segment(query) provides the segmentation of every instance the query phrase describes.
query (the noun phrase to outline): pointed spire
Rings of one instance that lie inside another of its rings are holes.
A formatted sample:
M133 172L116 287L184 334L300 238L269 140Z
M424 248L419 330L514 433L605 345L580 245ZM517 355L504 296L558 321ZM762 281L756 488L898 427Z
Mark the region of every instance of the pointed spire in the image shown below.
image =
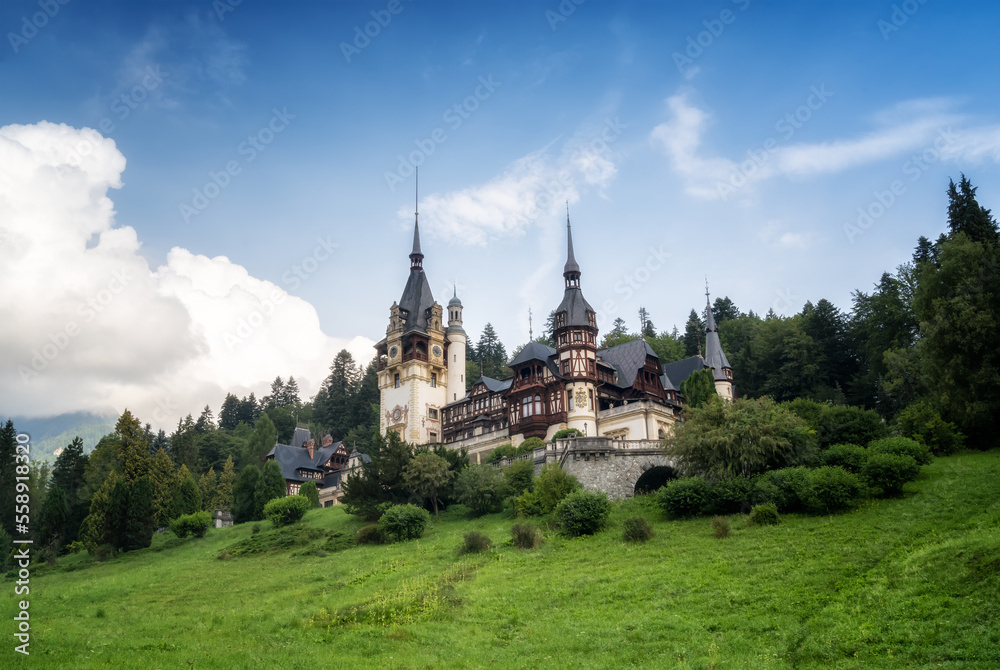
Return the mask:
M564 275L568 284L571 279L579 280L580 272L580 268L575 259L573 244L571 227L568 204L568 200L566 201L567 219L567 261L564 267ZM575 274L575 277L571 277L570 274Z
M419 234L418 211L419 196L418 193L418 181L415 187L415 220L413 242L412 250L410 255L411 263L411 269L418 268L422 268L422 263L423 255L420 246Z
M712 309L709 290L707 276L706 277L706 332L710 332L713 331L718 332L718 328L715 322L713 310Z
M529 319L529 341L533 341L533 332L532 315L532 311L529 305L529 311L528 315Z

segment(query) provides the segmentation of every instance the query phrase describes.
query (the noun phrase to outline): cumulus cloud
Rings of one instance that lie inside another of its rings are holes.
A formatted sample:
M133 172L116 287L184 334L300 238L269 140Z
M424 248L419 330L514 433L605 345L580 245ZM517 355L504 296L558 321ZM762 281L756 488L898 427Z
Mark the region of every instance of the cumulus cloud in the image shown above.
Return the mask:
M873 115L876 129L858 136L813 143L788 143L795 131L795 126L775 124L778 132L757 146L749 147L737 158L704 156L702 144L711 126L711 115L691 102L689 93L683 92L670 97L665 101L671 118L653 128L649 140L667 156L673 170L685 179L685 191L694 197L726 200L736 194L749 195L757 183L776 177L803 177L841 172L855 167L934 148L946 159L977 160L1000 160L1000 126L964 127L965 118L950 111L951 101L938 99L907 101Z
M241 266L224 257L208 258L175 246L162 266L153 269L141 254L139 236L131 226L117 225L109 189L121 187L125 160L113 141L94 131L46 123L0 127L0 280L7 289L0 296L0 351L6 364L0 368L0 405L11 415L44 416L76 411L119 412L127 406L145 420L165 427L208 403L216 409L226 392L262 394L275 376L295 375L304 394L315 392L336 352L346 347L361 361L370 358L372 341L359 337L346 342L323 334L315 308L270 282L253 277Z
M513 162L499 175L486 183L443 194L432 194L421 199L419 204L421 225L427 230L464 244L480 246L499 238L522 235L539 220L550 218L562 211L565 201L576 202L584 190L594 190L600 193L617 176L616 155L616 142L627 127L616 118L606 118L602 124L585 129L563 142L558 155L553 155L556 141ZM411 221L413 213L403 206L398 212L401 221Z

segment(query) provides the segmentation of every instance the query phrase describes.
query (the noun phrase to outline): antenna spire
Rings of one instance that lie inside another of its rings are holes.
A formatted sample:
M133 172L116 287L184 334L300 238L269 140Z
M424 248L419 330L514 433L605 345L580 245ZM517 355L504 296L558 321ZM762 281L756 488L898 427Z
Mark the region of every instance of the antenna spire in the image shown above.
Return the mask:
M529 341L533 340L533 334L532 315L532 311L530 305L529 308Z
M415 269L422 268L422 262L423 256L420 245L419 236L418 211L418 190L415 186L415 220L413 242L412 250L410 255L411 263L411 269Z

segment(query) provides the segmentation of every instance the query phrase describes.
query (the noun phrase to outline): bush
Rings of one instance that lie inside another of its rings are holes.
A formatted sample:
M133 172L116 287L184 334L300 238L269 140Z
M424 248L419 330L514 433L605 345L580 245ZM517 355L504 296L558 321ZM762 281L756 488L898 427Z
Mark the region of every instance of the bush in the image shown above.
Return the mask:
M625 520L623 526L623 540L630 542L645 542L651 539L654 535L652 528L648 522L644 517L632 517Z
M582 433L577 429L573 428L569 428L558 431L554 434L553 439L562 439L566 438L582 436Z
M827 514L845 510L852 506L862 494L862 485L857 476L839 467L825 466L808 471L802 487L799 492L799 497L806 512L816 514Z
M934 455L945 455L954 453L963 447L964 436L954 424L943 420L939 413L926 401L921 401L905 408L896 418L896 427L899 434L928 446Z
M703 477L689 477L670 481L655 494L657 502L667 516L674 519L690 517L700 514L710 501L710 495L711 487Z
M387 536L395 541L405 541L421 537L430 518L429 513L424 509L411 504L393 506L387 509L378 522L378 528Z
M845 443L852 444L866 444L872 440L886 437L889 431L879 415L875 411L847 405L826 407L820 419L820 425L818 429L818 437L821 450L833 444Z
M460 553L465 554L486 552L491 550L493 546L492 540L485 534L473 531L465 534L463 544L460 548Z
M283 526L298 522L310 508L310 502L307 498L300 495L272 499L264 506L264 516L271 521L275 527Z
M488 458L488 462L491 463L516 455L516 448L511 444L507 443L498 446L493 450Z
M515 499L515 510L517 514L528 516L541 516L551 513L566 496L575 491L580 490L581 486L575 477L567 473L557 464L551 464L544 467L542 471L535 481L534 490L523 493Z
M776 525L780 523L780 519L777 506L773 503L763 503L753 507L749 515L748 520L752 525Z
M868 454L867 450L863 447L853 444L837 444L830 447L820 454L820 464L826 466L837 466L855 474L860 473L862 467L867 460Z
M730 522L725 516L716 516L711 521L711 526L716 538L722 539L728 537L730 530Z
M468 506L475 516L501 511L504 497L504 484L502 471L491 465L470 465L459 473L454 486L454 492L457 500L462 504Z
M252 527L251 526L252 534L254 535L258 534L261 530L261 525L258 523L254 523Z
M379 528L377 524L369 524L357 530L356 539L358 544L378 545L387 543L387 538Z
M872 488L875 495L880 496L892 496L901 494L903 485L907 482L914 480L918 476L920 467L916 460L912 456L881 452L875 452L870 455L861 473L863 479Z
M542 539L542 535L540 529L529 523L519 523L514 524L511 529L511 532L514 546L520 549L534 549L541 545Z
M572 536L591 535L606 527L610 511L610 502L606 494L581 490L569 494L555 507L554 514L556 521L565 534Z
M503 484L502 495L503 499L516 497L520 495L525 491L529 491L533 490L535 477L534 470L534 464L527 460L520 460L512 463L502 470L503 476Z
M743 477L732 477L715 482L711 487L705 509L707 513L719 514L723 515L748 512L750 508L753 490L753 484L750 480Z
M803 505L798 494L805 486L805 482L807 469L803 467L785 468L764 473L754 481L753 499L755 503L773 503L780 513L799 511Z
M211 514L206 511L200 511L192 514L183 515L175 519L170 522L170 528L178 538L183 538L189 535L200 538L204 536L212 522Z
M545 446L545 442L542 438L533 437L525 440L517 447L515 455L522 455L532 453L537 448L541 448Z
M901 437L891 437L873 441L868 444L868 451L874 453L885 453L899 455L907 455L914 459L918 465L926 465L930 463L932 459L930 449L926 444L922 444L909 438Z

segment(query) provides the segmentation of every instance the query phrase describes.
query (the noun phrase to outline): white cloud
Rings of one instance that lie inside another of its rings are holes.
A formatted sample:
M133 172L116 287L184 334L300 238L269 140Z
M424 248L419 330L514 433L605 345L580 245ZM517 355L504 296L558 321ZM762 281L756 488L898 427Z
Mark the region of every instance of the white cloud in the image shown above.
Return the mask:
M692 196L708 199L727 199L735 194L750 195L756 183L779 176L794 178L841 172L856 167L925 150L936 147L946 159L981 160L989 158L1000 161L1000 126L960 129L964 118L949 111L951 101L936 99L907 101L873 115L877 129L859 136L812 143L783 144L780 132L770 138L775 144L749 147L737 158L703 156L701 145L710 128L711 114L691 103L687 93L678 93L665 101L672 118L653 128L650 139L667 156L673 170L684 178L686 192ZM940 137L954 132L958 139L943 146Z
M549 219L563 211L564 202L577 202L583 190L594 189L600 192L614 180L617 174L615 142L626 127L616 117L605 119L602 125L583 130L564 142L558 156L551 156L552 143L513 162L502 173L487 183L444 194L432 194L421 199L419 206L421 226L437 235L466 244L481 246L499 238L522 235L540 219ZM408 207L401 207L398 212L401 221L411 222L413 214Z
M10 415L43 416L75 411L118 412L128 406L144 420L168 427L180 416L208 404L217 409L226 392L264 392L275 376L295 375L304 394L314 394L336 352L347 347L359 361L370 359L372 341L360 337L347 341L324 335L314 307L273 284L253 277L241 266L224 257L208 258L175 246L164 264L153 271L141 254L137 233L131 226L116 226L109 188L120 188L125 161L114 142L93 131L44 122L27 126L13 125L0 128L0 281L7 289L0 296L0 353L8 364L0 368L0 403Z

